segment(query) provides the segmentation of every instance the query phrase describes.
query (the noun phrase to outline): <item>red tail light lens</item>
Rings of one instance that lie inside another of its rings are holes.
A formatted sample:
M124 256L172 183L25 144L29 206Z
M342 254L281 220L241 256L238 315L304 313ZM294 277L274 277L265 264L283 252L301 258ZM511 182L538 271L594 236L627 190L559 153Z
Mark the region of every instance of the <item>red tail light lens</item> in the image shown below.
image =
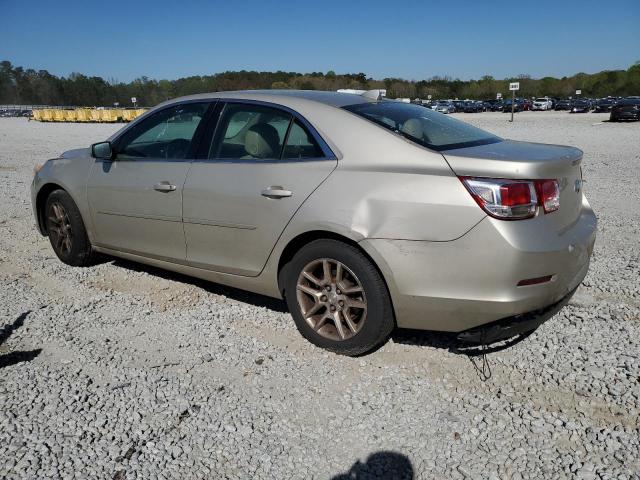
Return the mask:
M509 183L500 186L500 193L503 205L508 206L526 205L531 204L532 198L530 186L526 183Z
M537 189L540 201L545 213L549 213L559 209L560 201L560 194L558 180L540 180L535 182Z
M557 180L537 180L533 181L471 177L459 177L466 188L481 208L494 218L509 220L517 220L530 218L535 216L539 205L543 208L545 214L559 209L559 186Z

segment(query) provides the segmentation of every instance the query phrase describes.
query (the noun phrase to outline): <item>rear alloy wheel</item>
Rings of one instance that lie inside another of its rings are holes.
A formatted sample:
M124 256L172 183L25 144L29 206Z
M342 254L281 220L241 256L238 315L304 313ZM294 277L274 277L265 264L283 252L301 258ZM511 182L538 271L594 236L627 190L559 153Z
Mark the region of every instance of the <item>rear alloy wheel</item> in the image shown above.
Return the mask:
M93 263L94 256L80 212L70 195L65 190L55 190L48 197L45 205L44 220L47 233L54 252L62 262L72 266L87 266Z
M301 334L317 346L342 354L355 356L366 352L385 342L395 325L388 291L380 274L368 258L356 247L334 240L324 239L312 242L298 252L284 270L285 294L289 309Z
M326 258L313 260L304 267L298 278L297 285L297 297L298 305L305 320L310 327L320 335L326 338L337 341L345 340L354 336L363 328L367 317L367 302L365 292L358 278L351 270L338 260Z

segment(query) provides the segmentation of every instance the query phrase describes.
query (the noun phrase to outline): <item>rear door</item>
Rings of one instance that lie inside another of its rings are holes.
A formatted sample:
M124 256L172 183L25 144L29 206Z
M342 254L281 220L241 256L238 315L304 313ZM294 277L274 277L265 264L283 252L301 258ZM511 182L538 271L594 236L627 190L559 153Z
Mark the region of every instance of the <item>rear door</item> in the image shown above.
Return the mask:
M288 110L271 105L256 103L229 102L221 106L210 147L203 154L204 158L194 161L187 177L183 197L184 227L187 245L187 260L192 265L217 271L249 276L258 276L286 225L305 200L337 166L336 158L312 127L305 120Z
M211 102L191 102L168 107L157 112L133 126L114 142L115 157L112 161L96 159L87 183L87 191L91 213L95 226L96 244L118 250L171 261L186 261L186 247L182 222L182 191L191 160L195 157L195 150L202 121Z

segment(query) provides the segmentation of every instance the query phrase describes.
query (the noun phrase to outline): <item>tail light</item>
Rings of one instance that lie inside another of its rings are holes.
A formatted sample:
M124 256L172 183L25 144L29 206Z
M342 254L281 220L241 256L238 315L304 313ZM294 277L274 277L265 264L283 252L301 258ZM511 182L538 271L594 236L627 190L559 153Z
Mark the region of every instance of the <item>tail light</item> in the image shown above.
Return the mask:
M538 194L539 202L543 209L545 214L558 210L560 205L560 194L558 180L538 180L534 182Z
M517 220L535 217L539 205L546 214L559 209L559 185L557 180L519 180L472 177L459 177L463 184L480 207L492 217L507 220Z

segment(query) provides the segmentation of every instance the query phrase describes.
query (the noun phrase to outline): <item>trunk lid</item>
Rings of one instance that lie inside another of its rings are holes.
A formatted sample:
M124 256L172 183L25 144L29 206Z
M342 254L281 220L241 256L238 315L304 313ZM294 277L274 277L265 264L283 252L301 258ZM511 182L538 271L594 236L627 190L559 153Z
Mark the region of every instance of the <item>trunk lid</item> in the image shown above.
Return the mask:
M551 222L558 232L573 224L579 218L582 205L582 182L581 163L583 152L573 147L507 140L496 143L465 148L448 150L441 152L456 175L463 176L516 179L520 180L557 179L560 189L560 210L545 215L541 210L537 217L543 217L545 221Z

